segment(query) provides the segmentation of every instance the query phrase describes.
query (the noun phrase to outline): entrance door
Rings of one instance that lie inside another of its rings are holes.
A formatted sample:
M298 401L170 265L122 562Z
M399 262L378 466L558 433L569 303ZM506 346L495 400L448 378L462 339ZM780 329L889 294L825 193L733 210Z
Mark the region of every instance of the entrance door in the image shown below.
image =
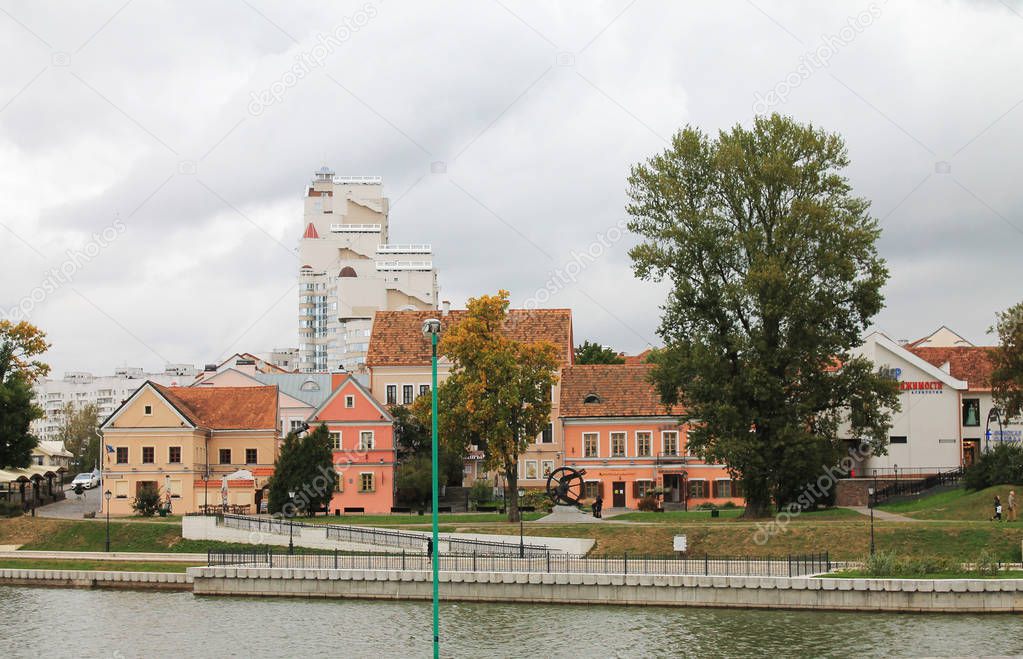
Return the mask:
M624 508L626 504L625 482L619 481L614 481L612 487L612 504L614 508Z
M979 439L963 439L963 462L965 467L969 467L973 465L979 451Z
M663 476L664 486L664 501L670 503L680 503L680 476L675 474L667 474Z

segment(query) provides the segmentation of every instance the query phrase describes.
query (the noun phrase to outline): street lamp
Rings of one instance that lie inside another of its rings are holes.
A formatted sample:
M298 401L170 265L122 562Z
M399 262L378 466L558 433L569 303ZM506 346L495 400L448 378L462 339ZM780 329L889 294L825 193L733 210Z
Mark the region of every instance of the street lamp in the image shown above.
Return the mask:
M993 416L997 420L999 427L999 438L1000 440L1004 439L1004 433L1001 416L996 407L992 407L987 415L985 427L985 452L989 451L990 447L990 436L991 438L990 423Z
M439 659L439 570L438 495L438 369L437 348L439 336L441 332L441 321L437 319L428 319L423 321L421 329L424 336L431 340L431 362L432 376L431 399L432 420L431 437L432 485L432 558L432 601L433 623L433 657Z
M520 510L519 516L520 518L520 558L524 558L524 549L523 526L523 517ZM523 489L519 489L518 494L519 500L521 500L525 493Z
M289 496L289 501L292 507L292 512L289 516L289 555L294 555L293 533L294 525L293 519L294 511L294 499L296 494L294 490L289 490L288 494Z
M110 528L109 524L110 516L110 502L112 495L111 490L106 490L104 494L106 505L106 535L105 550L108 554L110 551Z
M875 495L876 491L874 487L870 487L868 490L870 509L870 520L871 524L870 529L870 555L874 557L875 551L874 519L874 508L876 504Z

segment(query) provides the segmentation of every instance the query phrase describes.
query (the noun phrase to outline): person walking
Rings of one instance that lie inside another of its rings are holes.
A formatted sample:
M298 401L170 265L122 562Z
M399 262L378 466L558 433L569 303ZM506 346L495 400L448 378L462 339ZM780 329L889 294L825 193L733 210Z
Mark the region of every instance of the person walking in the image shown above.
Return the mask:
M595 517L602 518L602 514L603 500L602 495L598 495L595 502Z
M1014 490L1010 490L1007 501L1008 509L1008 520L1013 522L1018 521L1018 513L1016 497Z
M999 496L996 495L994 498L994 506L995 512L992 521L1002 521L1002 504Z
M433 540L431 536L427 540L427 552L428 562L432 563L433 551Z

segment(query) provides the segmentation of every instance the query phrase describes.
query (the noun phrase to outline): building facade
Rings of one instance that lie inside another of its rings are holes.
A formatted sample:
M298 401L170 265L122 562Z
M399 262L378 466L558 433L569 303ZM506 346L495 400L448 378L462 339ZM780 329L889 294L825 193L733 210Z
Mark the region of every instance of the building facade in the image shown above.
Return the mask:
M305 194L304 229L299 245L301 267L299 273L299 346L297 354L298 371L307 372L356 371L364 364L376 310L415 310L436 309L438 290L431 245L426 243L391 243L389 226L389 200L382 194L382 180L378 177L337 177L331 169L324 167L317 171Z
M393 417L352 374L335 374L332 393L309 417L309 426L327 425L332 444L334 468L338 477L337 486L328 508L337 514L357 512L383 514L390 513L394 502L397 455L393 431Z
M421 326L424 320L435 317L442 322L442 334L464 318L465 310L450 310L445 307L439 314L433 311L382 311L377 313L366 362L370 378L369 389L376 400L385 406L411 404L418 396L429 394L431 381L431 350L429 340L422 335ZM521 488L536 489L545 487L548 473L562 463L564 455L563 427L559 421L561 396L560 370L573 363L574 357L571 310L567 309L542 309L532 310L510 309L503 330L507 337L520 341L547 340L557 346L560 359L559 382L552 389L552 405L551 420L547 428L530 441L518 464L518 483ZM484 475L478 464L467 464L467 482L486 478L498 489L503 488L503 478L492 474ZM449 360L441 358L438 364L438 381L444 381L450 373L451 365ZM473 451L474 461L478 463L481 455L479 451Z
M564 368L562 374L560 421L564 429L565 466L584 471L583 497L591 501L601 496L606 508L635 509L643 497L653 495L667 509L687 509L710 503L719 506L730 502L742 506L743 500L737 482L732 479L724 465L709 464L690 454L687 443L688 427L680 418L681 407L666 408L649 379L652 364L618 364L614 365L577 365Z
M144 382L150 381L167 386L187 385L199 372L194 366L185 364L167 364L163 373L148 373L137 367L117 367L110 376L96 376L88 372L66 372L63 379L41 379L34 384L35 402L43 409L43 416L31 422L31 432L41 440L52 440L56 438L63 419L65 405L70 404L77 408L90 404L97 405L99 420L106 418Z
M244 387L166 387L146 380L101 426L103 447L103 488L113 495L108 504L111 515L132 515L132 501L142 487L154 487L169 500L175 513L196 512L203 506L227 503L253 512L257 511L277 458L278 440L278 389L272 386Z

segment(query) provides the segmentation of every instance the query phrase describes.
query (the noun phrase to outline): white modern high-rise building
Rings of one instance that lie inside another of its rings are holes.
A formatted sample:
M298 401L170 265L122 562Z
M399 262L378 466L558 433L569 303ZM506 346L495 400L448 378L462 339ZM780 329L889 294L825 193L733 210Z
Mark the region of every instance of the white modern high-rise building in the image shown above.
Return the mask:
M305 194L304 232L300 241L298 370L304 372L358 370L364 365L374 315L377 310L425 310L437 308L438 285L429 243L391 243L389 227L389 200L383 196L381 177L338 177L326 166L317 171Z

